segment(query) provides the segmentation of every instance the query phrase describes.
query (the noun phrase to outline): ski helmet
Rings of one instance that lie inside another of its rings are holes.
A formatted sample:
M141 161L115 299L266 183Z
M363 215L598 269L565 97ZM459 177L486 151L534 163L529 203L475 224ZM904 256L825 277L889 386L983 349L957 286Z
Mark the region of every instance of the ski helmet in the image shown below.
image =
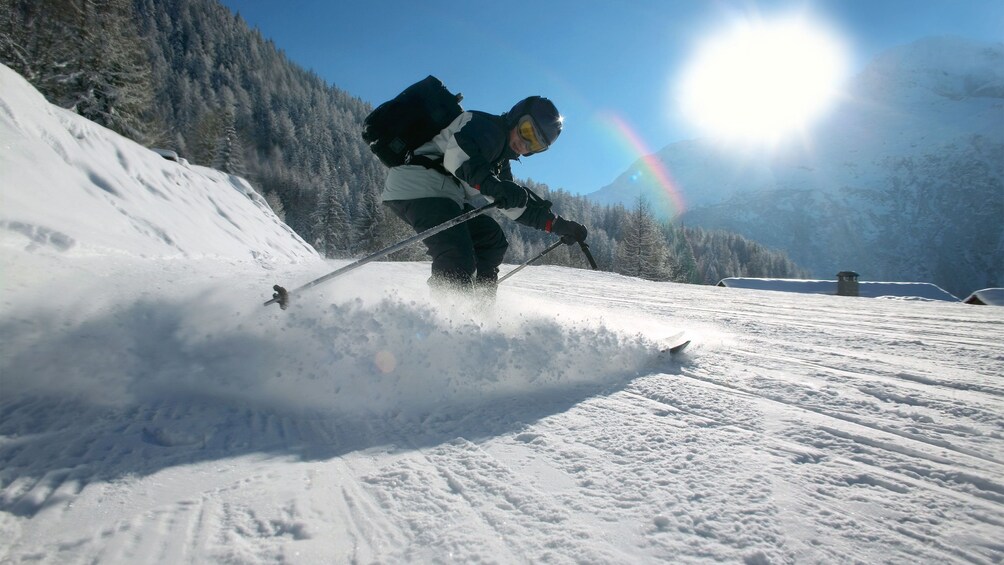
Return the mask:
M523 116L529 115L537 129L545 139L546 145L552 145L561 132L563 119L556 107L549 99L539 96L530 96L517 103L507 114L507 122L510 129L516 126Z

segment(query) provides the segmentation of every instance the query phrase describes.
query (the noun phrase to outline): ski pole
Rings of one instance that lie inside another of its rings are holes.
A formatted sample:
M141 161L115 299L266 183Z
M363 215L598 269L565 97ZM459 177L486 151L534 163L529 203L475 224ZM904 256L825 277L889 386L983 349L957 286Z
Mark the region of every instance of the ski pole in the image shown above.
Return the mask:
M273 286L275 293L272 299L264 303L264 307L278 302L281 309L285 310L288 306L290 296L344 274L371 262L384 257L417 242L422 241L436 234L463 223L496 207L496 203L492 203L469 211L445 222L358 260L301 286L289 292L278 284Z
M537 261L550 252L564 243L563 241L559 240L542 251L537 255L508 272L497 281L498 284L502 283L503 281L512 276L521 270Z
M584 241L580 241L579 244L581 250L585 256L590 265L593 270L598 270L598 266L594 258L589 249L589 247Z
M560 240L546 248L537 255L508 272L497 281L498 283L502 282L524 268L534 263L550 252L566 242L564 240ZM598 268L585 242L580 242L580 246L585 254L593 270L597 270Z

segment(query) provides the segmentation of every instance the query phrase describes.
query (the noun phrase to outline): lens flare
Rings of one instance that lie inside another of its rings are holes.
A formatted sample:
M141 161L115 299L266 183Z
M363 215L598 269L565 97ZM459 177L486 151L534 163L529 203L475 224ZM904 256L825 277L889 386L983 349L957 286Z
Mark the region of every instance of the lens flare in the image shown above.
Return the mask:
M381 350L374 355L374 363L378 370L385 374L391 373L396 369L397 363L396 355L386 350Z
M680 215L685 211L686 207L682 192L665 165L647 145L636 131L620 116L609 111L600 115L601 121L615 134L615 138L629 153L638 157L641 165L638 169L632 172L631 179L636 182L649 184L655 187L658 200L652 202L656 205L664 206L670 216Z

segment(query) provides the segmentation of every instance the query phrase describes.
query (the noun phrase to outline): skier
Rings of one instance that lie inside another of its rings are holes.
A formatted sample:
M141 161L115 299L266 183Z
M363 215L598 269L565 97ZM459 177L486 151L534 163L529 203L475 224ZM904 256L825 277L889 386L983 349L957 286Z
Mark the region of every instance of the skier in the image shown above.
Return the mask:
M522 224L561 236L566 243L583 242L588 234L586 228L580 224L557 216L550 211L550 203L513 181L509 160L546 151L561 132L563 119L552 102L545 97L531 96L514 105L509 112L499 115L476 111L465 111L430 141L415 149L410 163L390 168L381 200L399 217L419 233L474 208L479 198L486 197L498 204L504 214ZM481 215L424 240L432 261L432 275L428 281L433 288L453 287L478 289L490 298L495 295L499 267L509 245L499 224L487 215Z

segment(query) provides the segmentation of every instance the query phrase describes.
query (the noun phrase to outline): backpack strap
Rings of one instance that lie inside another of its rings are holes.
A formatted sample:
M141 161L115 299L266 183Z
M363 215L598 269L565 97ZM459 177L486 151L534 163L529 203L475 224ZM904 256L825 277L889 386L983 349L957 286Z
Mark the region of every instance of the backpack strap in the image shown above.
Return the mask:
M452 179L459 183L459 179L444 167L443 162L444 156L435 154L431 156L427 155L415 155L413 152L409 151L405 158L405 164L422 166L426 168L434 170ZM506 131L507 127L505 116L501 116L479 111L471 111L470 113L477 115L481 118L489 120L495 123L501 130ZM504 162L508 170L508 159L505 158L507 144L503 147L502 154L499 156L502 160L492 166L493 170ZM511 180L511 171L506 180ZM495 174L499 174L496 170Z
M405 164L422 166L426 168L434 170L448 177L455 179L454 175L446 169L442 162L442 155L438 160L425 155L416 155L410 154Z

